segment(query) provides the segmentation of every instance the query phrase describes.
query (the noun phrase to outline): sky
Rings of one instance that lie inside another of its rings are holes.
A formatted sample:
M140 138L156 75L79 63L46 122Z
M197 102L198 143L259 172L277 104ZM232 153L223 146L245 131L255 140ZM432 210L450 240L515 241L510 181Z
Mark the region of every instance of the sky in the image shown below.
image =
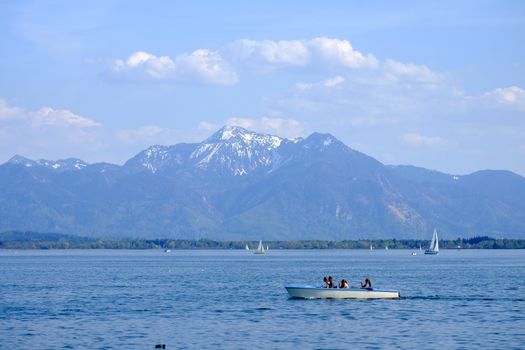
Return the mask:
M308 136L312 132L330 133L349 146L388 164L410 164L453 174L465 174L484 169L504 169L525 175L525 1L268 1L260 2L234 1L16 1L0 0L0 164L17 154L33 159L79 158L89 162L103 161L121 164L150 145L202 141L224 125L238 125L251 130L291 138Z

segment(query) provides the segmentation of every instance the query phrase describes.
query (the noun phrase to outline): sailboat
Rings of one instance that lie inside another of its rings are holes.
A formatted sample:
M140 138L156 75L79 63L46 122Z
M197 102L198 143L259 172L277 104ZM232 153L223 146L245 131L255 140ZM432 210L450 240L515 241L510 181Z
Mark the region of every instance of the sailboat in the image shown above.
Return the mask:
M439 252L439 245L437 233L436 229L435 228L433 234L429 248L426 251L425 249L425 254L432 255L437 255Z
M373 249L373 247L371 243L369 250L372 251Z
M254 253L255 254L266 254L266 252L262 243L262 241L259 241L259 243L258 247Z
M266 246L266 251L270 250L269 249L269 246L267 244Z
M248 245L246 243L245 248L245 250L249 251L250 249Z

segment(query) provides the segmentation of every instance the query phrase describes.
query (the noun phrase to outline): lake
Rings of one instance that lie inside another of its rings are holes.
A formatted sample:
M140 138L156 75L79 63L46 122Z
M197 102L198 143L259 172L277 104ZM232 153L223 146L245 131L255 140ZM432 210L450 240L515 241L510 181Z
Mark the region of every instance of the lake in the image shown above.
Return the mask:
M442 250L438 256L412 255L410 250L272 250L266 255L255 255L251 252L230 250L174 250L170 253L156 250L68 250L60 251L0 250L0 349L153 349L155 344L164 343L167 349L287 349L411 348L434 349L525 348L525 250ZM397 300L290 300L283 286L287 284L321 284L324 275L333 275L336 281L345 278L353 285L369 276L377 288L400 289L402 298Z

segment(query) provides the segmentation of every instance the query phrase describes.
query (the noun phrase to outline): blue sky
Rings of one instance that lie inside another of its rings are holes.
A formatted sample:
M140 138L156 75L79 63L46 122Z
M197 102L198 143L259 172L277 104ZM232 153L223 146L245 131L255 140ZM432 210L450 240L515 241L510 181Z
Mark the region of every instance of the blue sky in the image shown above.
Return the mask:
M344 1L320 2L312 1L251 3L238 1L221 2L135 1L0 1L0 163L15 155L51 159L78 157L90 162L107 161L120 164L149 145L201 141L223 125L232 124L285 137L305 136L314 131L330 133L350 146L389 164L410 164L460 175L483 169L507 169L525 176L525 3L518 1L354 2Z

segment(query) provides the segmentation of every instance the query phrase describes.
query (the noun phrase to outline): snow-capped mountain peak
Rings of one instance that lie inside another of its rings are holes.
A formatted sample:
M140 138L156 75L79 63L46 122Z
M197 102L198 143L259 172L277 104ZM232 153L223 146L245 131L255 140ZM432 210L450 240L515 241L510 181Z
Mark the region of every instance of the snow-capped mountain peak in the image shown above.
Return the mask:
M141 164L139 165L149 170L155 174L162 165L169 157L169 147L160 145L153 145L143 151L132 159Z
M52 160L40 159L35 161L22 156L16 155L10 159L7 163L24 165L26 167L32 167L39 166L58 171L79 170L84 168L89 165L89 164L79 159L73 158L64 159L56 160Z
M239 126L227 125L216 132L202 143L206 144L210 144L222 142L229 143L234 143L241 142L248 145L253 144L258 144L273 148L278 147L283 139L277 136L253 132Z
M214 168L238 176L242 176L262 167L270 167L275 156L275 151L285 139L272 135L262 134L250 131L238 126L225 126L219 130L198 146L190 156L190 158L198 168L205 169Z
M18 155L16 155L9 159L7 163L12 164L14 164L23 165L27 167L31 167L36 165L38 164L34 161L25 157Z

